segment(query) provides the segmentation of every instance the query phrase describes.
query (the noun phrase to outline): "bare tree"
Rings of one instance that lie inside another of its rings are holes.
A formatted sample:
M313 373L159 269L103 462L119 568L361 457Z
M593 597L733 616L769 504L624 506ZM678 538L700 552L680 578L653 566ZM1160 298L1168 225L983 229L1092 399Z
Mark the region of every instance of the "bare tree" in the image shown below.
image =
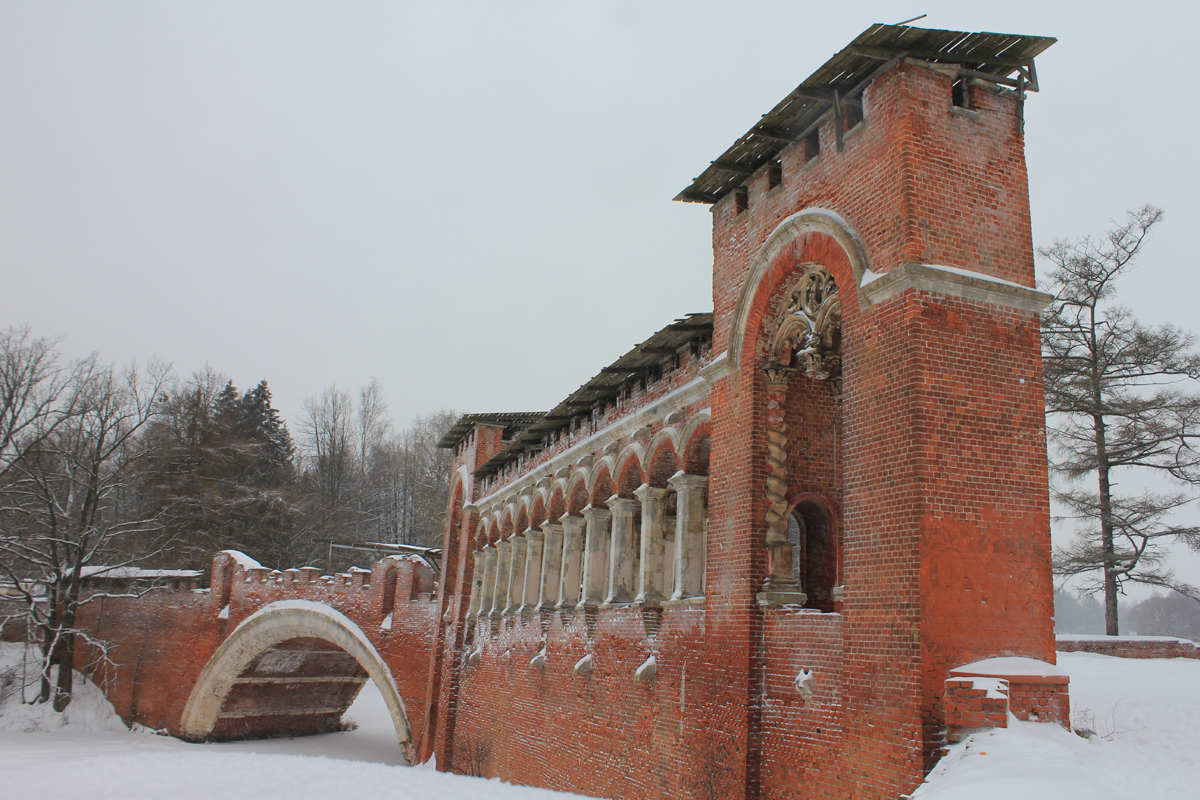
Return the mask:
M32 338L29 327L0 329L0 480L4 477L27 450L37 447L73 414L76 396L71 390L77 377L94 367L94 357L66 365L61 364L55 348L56 341L43 338Z
M319 398L311 397L304 401L306 416L302 426L304 432L310 471L315 478L320 495L326 504L332 508L341 507L347 482L352 478L355 452L355 413L349 393L333 385L327 388Z
M1132 268L1152 229L1163 219L1162 211L1150 205L1129 213L1124 224L1116 225L1100 239L1088 237L1076 242L1058 241L1038 253L1054 265L1048 284L1057 297L1043 318L1043 360L1052 470L1067 486L1054 494L1078 524L1076 540L1055 553L1055 570L1060 576L1082 579L1084 592L1104 592L1106 633L1118 634L1118 595L1127 581L1171 588L1200 600L1200 590L1177 581L1165 562L1164 544L1179 540L1200 551L1200 527L1167 524L1171 514L1192 501L1200 476L1200 395L1196 392L1200 366L1195 337L1169 325L1153 328L1141 324L1127 309L1112 304L1117 280ZM1167 494L1144 492L1137 496L1116 493L1118 469L1155 473L1187 486L1189 491ZM1094 474L1096 491L1084 489L1080 482Z
M372 454L379 447L392 423L386 416L388 407L383 397L382 388L374 377L369 385L360 389L359 401L356 418L356 436L358 447L358 466L360 473L360 479L365 481L370 467Z
M169 368L153 363L144 377L133 367L121 371L91 363L87 369L75 371L63 392L71 395L62 405L52 431L27 448L11 463L0 487L0 568L21 594L27 613L27 628L37 632L44 652L40 701L50 700L52 667L59 667L53 694L54 709L61 711L70 703L77 640L81 637L103 649L75 626L78 609L88 599L81 596L82 580L87 566L122 567L133 563L126 541L141 538L159 527L157 515L146 518L130 513L131 480L147 453L139 435L156 413L156 399L169 374ZM37 595L36 585L44 586L48 597L43 604Z

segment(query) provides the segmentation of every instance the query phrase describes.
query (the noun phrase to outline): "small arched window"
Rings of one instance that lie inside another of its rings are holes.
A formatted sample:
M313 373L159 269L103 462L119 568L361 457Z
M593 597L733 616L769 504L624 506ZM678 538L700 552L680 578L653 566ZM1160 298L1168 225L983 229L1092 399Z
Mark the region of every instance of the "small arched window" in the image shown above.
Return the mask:
M796 505L788 520L788 538L792 545L793 575L807 597L806 607L827 611L834 611L833 591L837 577L837 558L832 521L829 513L822 503L815 500L804 500Z

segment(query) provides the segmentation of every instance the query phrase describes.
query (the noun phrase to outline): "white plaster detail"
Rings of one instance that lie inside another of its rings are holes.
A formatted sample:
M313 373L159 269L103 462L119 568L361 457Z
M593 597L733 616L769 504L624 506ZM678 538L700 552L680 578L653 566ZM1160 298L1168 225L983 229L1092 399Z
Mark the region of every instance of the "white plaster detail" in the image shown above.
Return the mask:
M634 671L634 678L640 681L649 683L654 681L656 676L656 659L653 654Z
M957 297L1034 312L1040 311L1054 300L1050 295L1016 283L980 273L956 267L921 264L910 261L880 275L869 271L862 284L862 296L872 304L877 304L910 289Z
M810 208L796 213L781 222L768 237L751 261L750 268L739 294L735 308L726 350L729 355L729 369L737 369L743 360L742 343L746 336L750 310L762 280L775 257L793 240L808 233L823 233L834 239L844 250L854 272L855 282L857 286L870 268L866 247L852 226L835 212L820 208Z

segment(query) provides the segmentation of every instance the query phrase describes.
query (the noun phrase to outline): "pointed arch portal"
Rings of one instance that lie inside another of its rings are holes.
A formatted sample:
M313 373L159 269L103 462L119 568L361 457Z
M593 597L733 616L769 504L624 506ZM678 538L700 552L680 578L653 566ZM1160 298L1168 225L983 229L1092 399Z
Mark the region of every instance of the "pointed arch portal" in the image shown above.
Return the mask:
M409 764L415 763L407 711L387 665L357 625L335 609L317 602L294 600L271 603L243 621L219 647L202 672L186 703L179 728L184 739L200 740L245 737L267 731L289 730L298 733L318 733L334 728L367 679L374 681L389 708L402 754Z

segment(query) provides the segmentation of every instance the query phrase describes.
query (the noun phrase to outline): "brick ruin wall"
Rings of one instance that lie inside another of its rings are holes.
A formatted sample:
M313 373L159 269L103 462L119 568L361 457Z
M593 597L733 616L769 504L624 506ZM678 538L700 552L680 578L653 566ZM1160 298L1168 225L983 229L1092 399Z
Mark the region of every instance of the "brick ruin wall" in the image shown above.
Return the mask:
M392 672L414 731L423 730L428 672L436 619L433 575L427 566L410 558L389 558L377 563L372 571L362 570L342 576L321 576L316 568L277 570L246 568L223 553L214 557L213 589L190 591L152 590L140 596L96 596L80 607L79 627L91 637L107 644L107 659L85 645L76 655L76 663L101 687L123 721L176 733L191 690L221 642L253 613L278 600L308 600L329 605L348 617L366 634ZM303 704L305 697L281 698L264 696L262 702ZM275 717L270 730L276 734L287 732L287 717ZM258 733L247 728L242 735Z
M1059 652L1085 652L1127 658L1200 658L1200 644L1184 639L1169 637L1143 637L1133 636L1121 637L1058 635L1056 639L1056 647Z
M1066 701L1065 685L1052 691L1016 684L983 688L946 683L951 668L998 655L1054 662L1048 507L1037 309L1002 298L1034 284L1019 98L973 84L968 115L954 112L948 74L903 62L867 88L864 121L849 131L839 153L830 122L821 126L819 156L804 141L781 152L779 185L762 173L748 181L747 208L731 194L714 205L714 339L682 353L678 366L485 481L472 474L504 445L502 428L481 425L456 450L442 583L435 598L403 579L386 629L389 578L377 567L368 580L322 581L316 569L276 574L227 564L214 569L214 591L108 598L85 606L84 625L113 642L113 666L96 674L123 716L154 728L175 726L197 676L222 640L249 614L278 599L309 599L336 607L367 633L397 679L423 757L435 752L442 769L609 797L891 798L914 789L947 741L947 729L995 714L1000 688L1011 708L1041 715ZM768 388L764 360L793 281L813 263L836 279L842 306L843 399L801 373ZM807 609L757 599L772 565L763 542L769 474L786 476L786 501L825 508L831 585L810 593ZM621 554L600 579L616 597L598 598L584 567L592 529ZM500 592L500 563L516 556L534 579ZM786 459L767 464L768 427L782 425L790 439ZM920 281L922 264L967 269L991 281L938 274L936 287ZM664 596L640 603L627 596L640 574ZM669 577L667 564L698 541L696 561ZM854 234L805 221L835 217Z
M866 91L866 120L846 135L844 152L837 152L830 123L822 126L820 155L810 160L800 145L781 153L782 181L772 188L764 172L748 182L748 208L739 212L732 194L713 207L715 336L700 360L711 424L704 604L563 611L468 623L477 524L501 506L515 508L534 488L569 482L582 463L593 471L605 456L621 459L634 442L626 435L607 453L586 446L640 411L632 406L477 487L469 474L503 445L496 429L484 429L455 458L463 507L446 542L460 549L446 593L448 630L439 651L440 709L434 745L441 765L505 780L614 797L894 797L917 786L945 742L944 682L950 667L992 656L1019 655L1054 663L1047 498L1037 311L975 295L908 288L887 296L861 282L843 239L808 229L771 251L779 227L803 208L833 209L854 227L875 276L909 264L958 267L1033 289L1033 264L1018 101L1015 94L971 86L971 114L952 114L950 78L939 71L901 64ZM837 279L843 310L844 399L839 412L814 394L826 389L799 375L789 383L788 430L801 442L788 461L790 496L820 495L836 516L843 595L832 611L757 606L754 600L769 566L760 540L765 512L767 391L760 356L787 282L807 263L820 263ZM746 331L738 364L726 349L740 323ZM754 294L743 298L752 264L766 252ZM652 682L633 674L654 655ZM500 537L545 520L528 516ZM576 675L574 666L591 654L591 673ZM646 419L652 438L666 421Z

